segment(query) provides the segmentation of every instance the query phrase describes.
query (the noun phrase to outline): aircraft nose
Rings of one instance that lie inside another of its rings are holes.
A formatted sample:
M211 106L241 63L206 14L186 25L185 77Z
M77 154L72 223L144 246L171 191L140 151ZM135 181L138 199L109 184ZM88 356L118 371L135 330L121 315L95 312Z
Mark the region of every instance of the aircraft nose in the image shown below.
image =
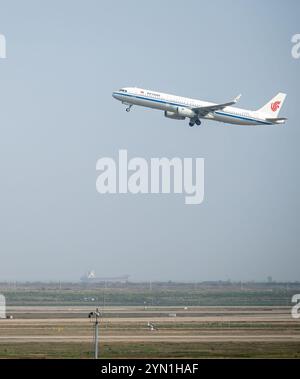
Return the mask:
M116 98L116 93L114 91L112 94L113 99L114 98Z

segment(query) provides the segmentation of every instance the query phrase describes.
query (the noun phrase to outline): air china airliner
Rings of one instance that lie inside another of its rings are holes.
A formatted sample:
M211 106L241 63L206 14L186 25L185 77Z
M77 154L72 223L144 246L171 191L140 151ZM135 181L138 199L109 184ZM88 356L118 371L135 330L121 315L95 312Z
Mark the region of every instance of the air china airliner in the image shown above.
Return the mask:
M127 106L125 111L129 112L134 104L145 107L152 108L164 111L165 117L178 120L183 120L188 117L190 126L201 125L201 119L213 120L225 123L241 125L271 125L284 124L287 118L278 118L279 113L287 95L281 92L265 105L261 108L255 111L247 110L233 107L241 97L240 95L230 102L218 104L173 95L134 87L125 87L113 92L112 96Z

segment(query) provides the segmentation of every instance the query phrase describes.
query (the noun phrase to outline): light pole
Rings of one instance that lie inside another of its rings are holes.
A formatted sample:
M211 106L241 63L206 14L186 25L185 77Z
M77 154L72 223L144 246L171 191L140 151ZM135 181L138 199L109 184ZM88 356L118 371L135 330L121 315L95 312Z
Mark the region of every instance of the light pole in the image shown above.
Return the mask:
M98 332L99 324L99 320L98 320L100 317L101 316L98 308L97 307L95 312L90 312L88 316L91 319L95 318L95 359L98 359L98 338L99 334Z

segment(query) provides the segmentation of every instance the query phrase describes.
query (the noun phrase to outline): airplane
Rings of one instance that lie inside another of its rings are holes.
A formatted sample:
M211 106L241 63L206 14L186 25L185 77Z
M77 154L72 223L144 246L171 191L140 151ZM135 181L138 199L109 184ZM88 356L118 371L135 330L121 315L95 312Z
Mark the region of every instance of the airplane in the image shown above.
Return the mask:
M201 119L212 120L230 124L243 125L271 125L284 124L287 118L279 118L278 116L286 97L286 93L279 93L263 107L255 111L237 108L231 106L236 104L242 95L240 95L231 101L218 104L192 99L135 87L124 87L112 93L112 96L127 106L125 111L129 112L134 104L140 106L161 110L164 111L165 117L178 120L182 120L189 119L189 126L201 125Z

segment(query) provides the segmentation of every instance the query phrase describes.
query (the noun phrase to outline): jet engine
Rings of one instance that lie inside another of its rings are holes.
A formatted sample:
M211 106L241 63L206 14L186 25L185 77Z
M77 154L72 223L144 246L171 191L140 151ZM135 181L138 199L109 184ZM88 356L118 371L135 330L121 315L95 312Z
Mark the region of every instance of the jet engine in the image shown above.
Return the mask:
M187 117L189 118L193 118L196 115L194 111L188 108L184 107L178 107L173 111L165 111L165 117L174 119L183 120Z
M182 120L186 119L184 118L186 117L180 116L179 116L177 112L167 111L164 112L165 117L173 119Z
M191 118L195 117L196 115L194 111L188 108L184 107L178 107L177 109L177 113L179 116Z

